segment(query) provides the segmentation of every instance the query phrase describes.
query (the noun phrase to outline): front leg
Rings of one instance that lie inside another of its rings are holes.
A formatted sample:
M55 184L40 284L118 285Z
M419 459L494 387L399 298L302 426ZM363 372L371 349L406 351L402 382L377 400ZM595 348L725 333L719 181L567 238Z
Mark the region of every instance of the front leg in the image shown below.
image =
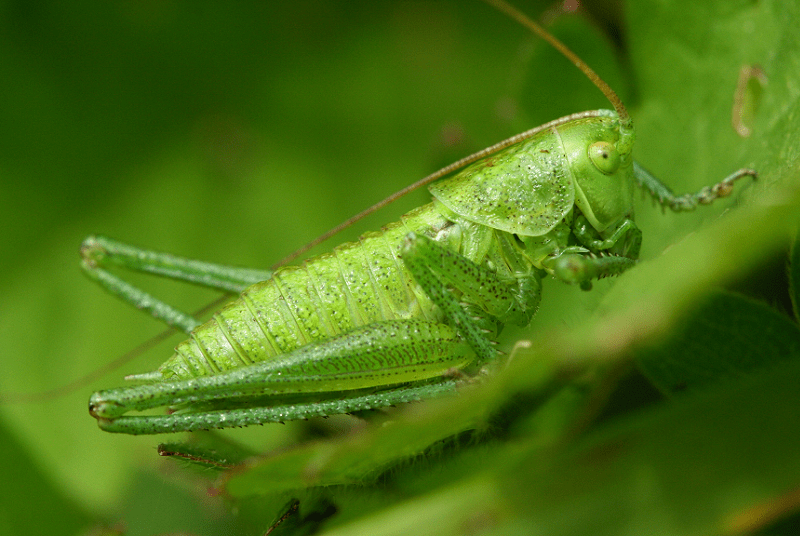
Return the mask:
M543 263L546 269L557 278L567 283L580 285L583 290L591 290L592 280L614 275L618 275L634 265L638 258L642 239L641 231L630 218L626 218L613 229L607 238L603 238L589 223L583 215L577 215L572 230L578 241L591 252L576 254L566 251L547 259Z
M572 231L580 243L592 252L606 251L614 255L628 257L632 259L638 259L642 238L642 233L633 220L626 218L614 228L610 235L606 238L601 237L597 231L591 226L586 217L581 214L575 218Z
M705 187L695 193L680 195L675 195L672 190L646 169L634 160L634 176L640 186L646 190L662 207L667 207L676 212L687 211L692 211L699 205L709 204L719 198L728 196L732 193L735 181L745 177L757 178L757 172L750 169L741 169L726 177L715 185Z
M579 284L582 290L592 290L592 280L618 275L622 273L635 265L636 260L627 257L615 256L592 257L581 254L568 254L549 258L544 263L546 267L557 279L570 284Z

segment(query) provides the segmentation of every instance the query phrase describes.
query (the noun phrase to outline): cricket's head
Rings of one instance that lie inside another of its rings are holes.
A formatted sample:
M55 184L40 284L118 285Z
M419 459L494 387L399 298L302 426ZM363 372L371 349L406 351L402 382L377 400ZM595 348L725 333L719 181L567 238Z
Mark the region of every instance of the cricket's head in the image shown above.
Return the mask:
M575 204L598 233L602 233L633 213L633 198L634 184L632 150L632 129L629 133L621 127L617 114L607 109L584 113L585 118L568 122L558 127L559 133L575 184Z

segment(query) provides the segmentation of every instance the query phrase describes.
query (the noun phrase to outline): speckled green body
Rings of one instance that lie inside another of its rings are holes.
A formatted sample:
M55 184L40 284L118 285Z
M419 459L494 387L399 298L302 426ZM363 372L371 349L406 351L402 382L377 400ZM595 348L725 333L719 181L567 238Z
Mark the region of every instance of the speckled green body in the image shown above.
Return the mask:
M541 299L541 279L548 274L588 289L591 279L620 273L636 262L641 234L632 222L633 165L630 156L633 132L620 123L615 112L601 111L578 113L541 126L526 138L430 186L434 202L405 214L399 221L296 266L283 268L245 290L238 299L195 328L156 373L137 376L147 384L96 392L90 401L90 411L105 430L132 433L149 433L266 422L351 411L433 396L447 386L453 370L483 366L495 359L494 339L505 323L528 325ZM111 255L105 242L86 240L87 273L134 304L145 304L157 316L168 322L167 316L149 305L154 300L117 281L95 267ZM191 268L194 262L133 250L126 256L151 259L143 270L157 272L152 265ZM124 414L165 405L178 409L178 414L162 418ZM330 393L330 403L319 400L315 393ZM175 319L181 314L158 302ZM213 273L227 274L226 269L213 266ZM362 394L365 389L381 389L376 394Z

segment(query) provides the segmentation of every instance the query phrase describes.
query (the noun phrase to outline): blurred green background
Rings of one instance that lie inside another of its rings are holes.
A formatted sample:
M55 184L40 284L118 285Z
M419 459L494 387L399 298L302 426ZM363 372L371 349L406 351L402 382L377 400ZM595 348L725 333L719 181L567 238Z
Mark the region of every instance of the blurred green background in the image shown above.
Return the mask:
M447 163L526 128L572 112L608 106L597 90L547 48L530 40L525 31L479 2L385 2L321 1L216 3L203 1L89 2L79 3L5 1L0 4L0 126L0 230L1 359L0 394L34 393L58 387L126 352L160 331L160 325L95 289L80 273L78 249L83 237L96 232L147 247L218 262L264 268L357 211ZM688 4L649 17L659 2L636 2L628 13L614 3L593 4L594 22L556 17L555 30L621 94L637 121L637 157L679 190L699 188L744 165L796 165L796 146L777 146L766 138L740 139L730 126L730 110L741 64L774 65L776 48L796 52L794 10L784 17L775 3L721 2L713 8ZM176 466L155 456L155 438L116 436L100 432L85 410L90 391L119 384L123 375L153 369L168 355L178 336L118 371L55 400L0 405L4 462L10 476L1 499L0 532L74 534L100 523L125 522L130 534L184 531L208 534L233 530L226 508L198 482L175 474ZM552 326L574 325L594 308L612 283L603 281L592 294L548 284L541 313L525 337ZM714 219L729 204L680 218L664 217L646 201L637 208L645 235L644 257L654 257L677 238ZM787 71L770 73L777 96L767 97L761 121L772 128L795 104ZM145 279L147 288L190 311L206 304L215 294ZM237 434L264 449L292 443L293 427L266 427ZM350 239L428 200L420 191L334 241ZM554 6L519 2L528 13L537 14Z

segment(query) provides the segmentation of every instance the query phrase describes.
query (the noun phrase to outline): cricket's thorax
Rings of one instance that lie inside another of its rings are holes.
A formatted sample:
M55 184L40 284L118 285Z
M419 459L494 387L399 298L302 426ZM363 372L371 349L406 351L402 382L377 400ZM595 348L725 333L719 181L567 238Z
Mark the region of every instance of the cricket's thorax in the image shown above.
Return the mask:
M410 212L397 221L386 226L380 231L367 233L356 242L343 244L298 266L281 268L268 280L249 287L239 298L222 309L207 322L196 328L188 339L177 346L175 354L159 369L164 376L184 378L208 375L268 359L315 341L323 340L371 323L386 320L417 318L442 323L442 315L408 273L399 254L402 242L409 232L425 234L476 262L485 262L488 246L475 249L474 244L461 238L468 235L459 224L448 219L449 211L436 201Z
M596 229L601 232L613 226L631 211L634 186L630 153L620 153L615 146L622 140L615 112L599 110L565 117L547 124L536 135L492 156L471 165L458 174L435 183L430 188L433 195L454 212L468 220L524 237L543 236L562 223L575 206L579 207Z

